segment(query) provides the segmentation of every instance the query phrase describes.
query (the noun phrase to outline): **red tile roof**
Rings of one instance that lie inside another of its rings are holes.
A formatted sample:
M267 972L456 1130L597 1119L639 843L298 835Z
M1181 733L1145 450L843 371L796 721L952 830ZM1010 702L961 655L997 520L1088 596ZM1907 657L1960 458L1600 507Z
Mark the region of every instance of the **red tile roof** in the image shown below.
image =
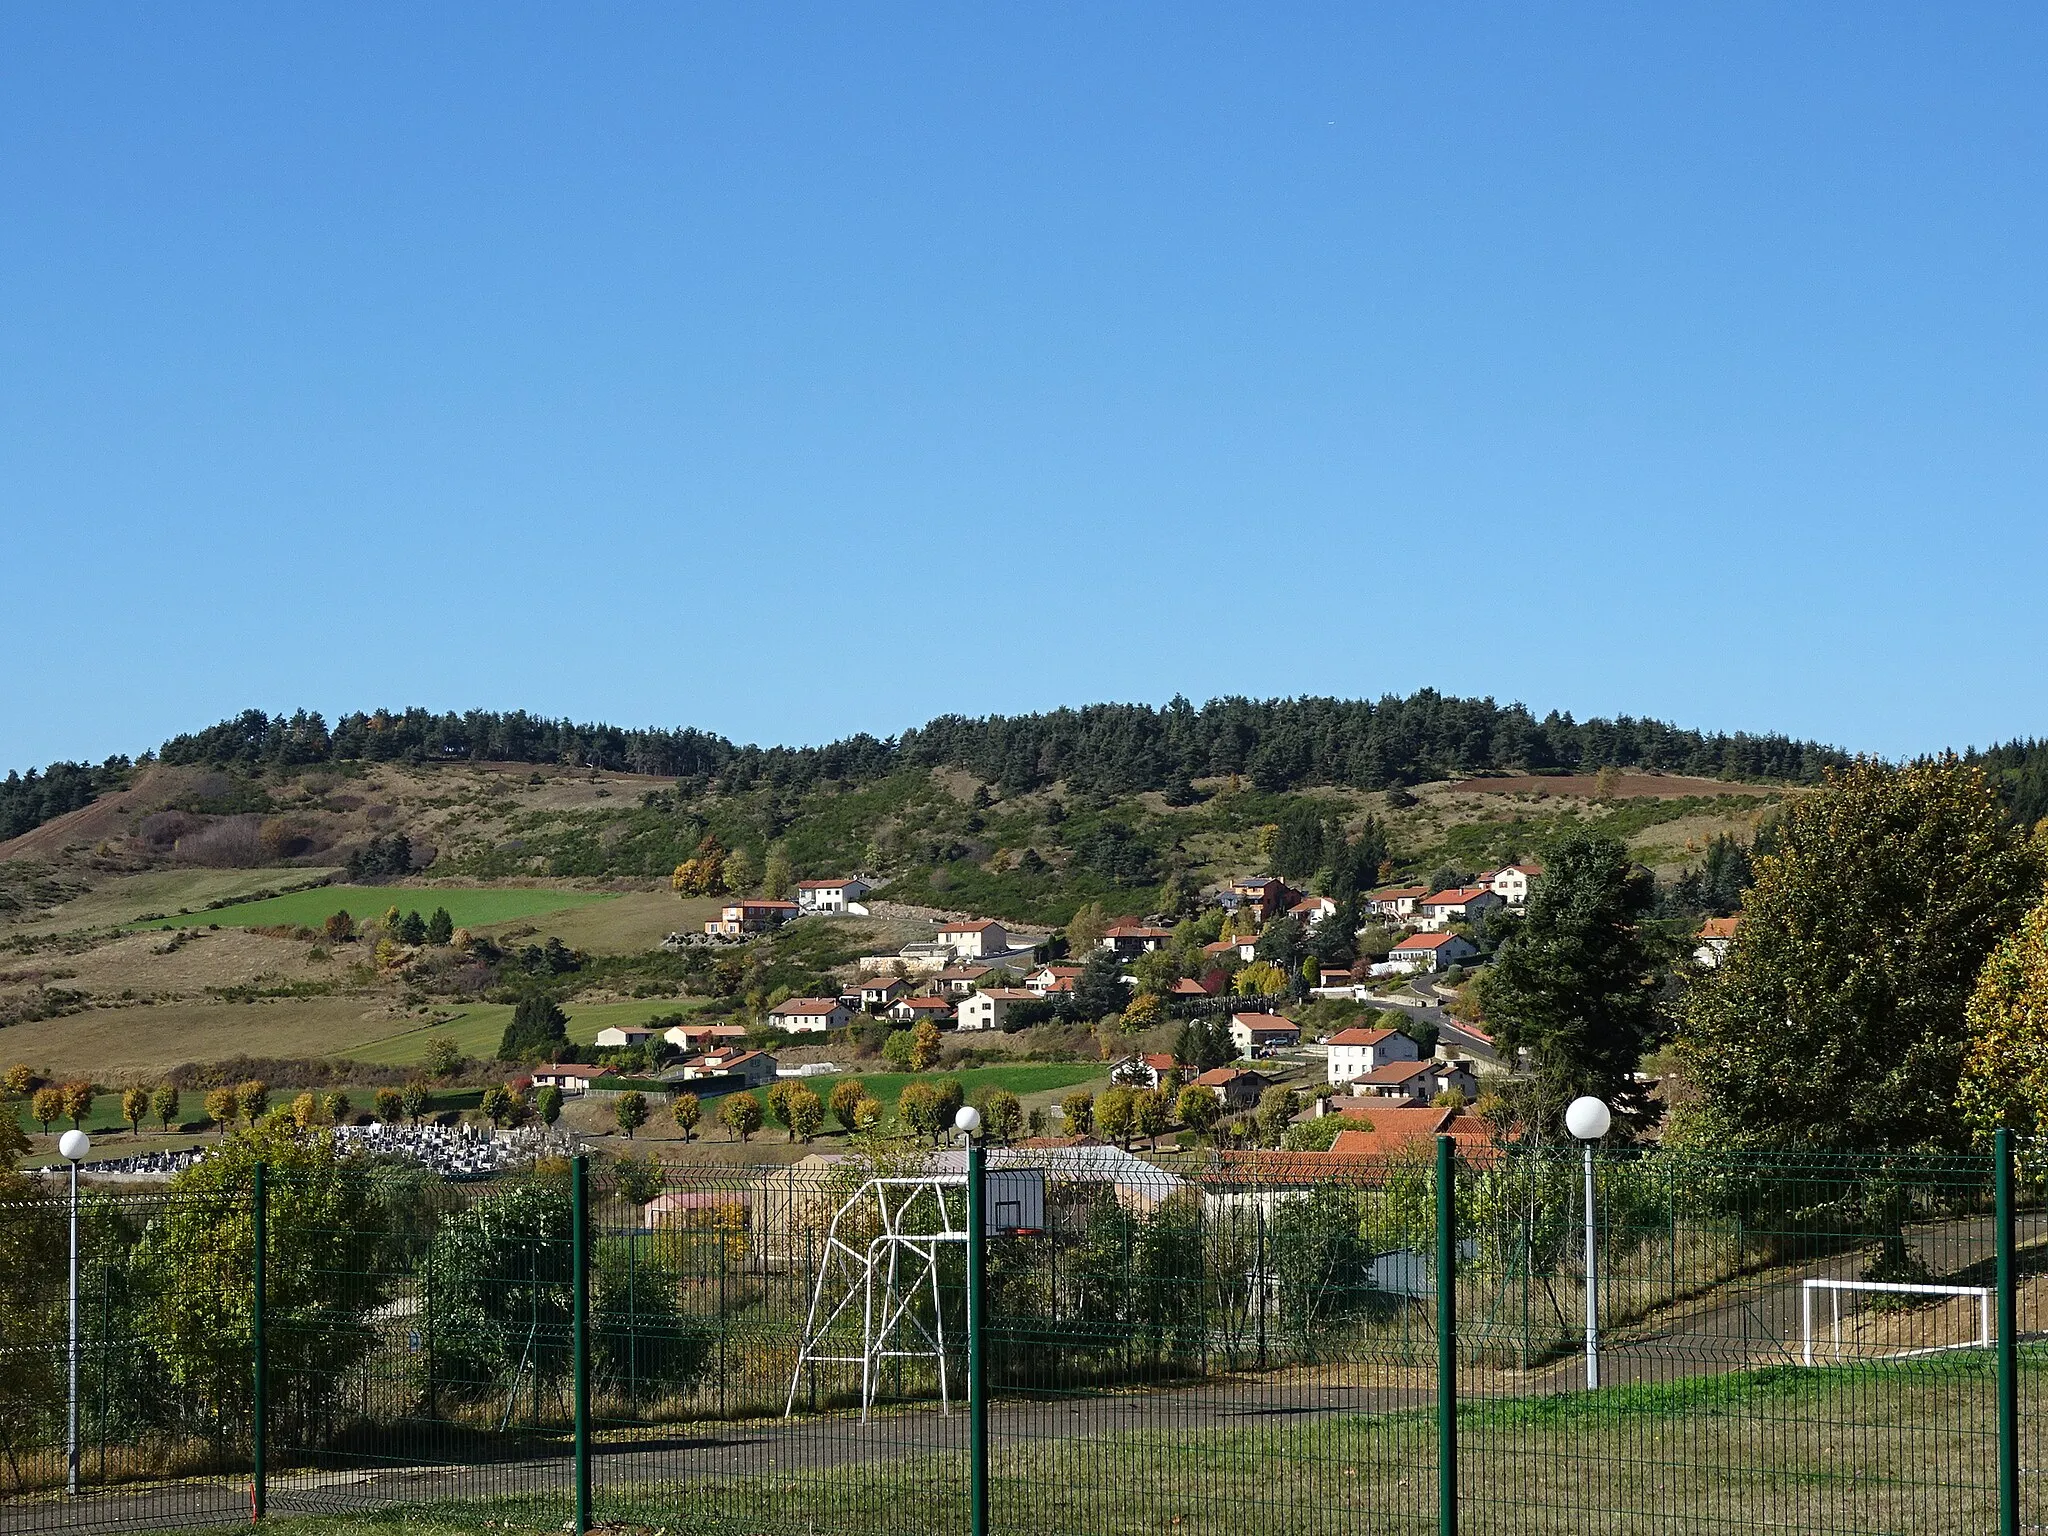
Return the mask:
M825 1016L844 1006L839 1000L830 998L792 998L774 1006L768 1011L772 1014L786 1014L806 1016Z
M588 1080L607 1075L613 1075L614 1069L608 1066L598 1066L567 1063L559 1063L534 1068L533 1077L550 1076Z
M1494 1131L1482 1118L1466 1111L1430 1106L1374 1106L1367 1110L1341 1110L1347 1120L1366 1122L1359 1128L1341 1129L1330 1151L1335 1154L1383 1156L1419 1143L1426 1144L1438 1134L1450 1134L1463 1150L1491 1148L1495 1143Z
M1420 904L1424 906L1462 905L1482 896L1493 894L1490 886L1474 886L1450 889L1434 893L1425 898Z
M1375 1045L1395 1034L1395 1030L1383 1028L1368 1028L1360 1026L1352 1026L1329 1036L1326 1043L1332 1045L1363 1046Z
M1400 941L1394 946L1394 950L1436 950L1450 943L1459 941L1459 935L1447 934L1417 934Z
M1733 940L1740 920L1740 914L1729 917L1716 917L1705 919L1697 936L1704 940Z
M1279 1033L1299 1033L1299 1026L1283 1017L1264 1013L1243 1012L1232 1014L1232 1024L1241 1023L1254 1032Z
M1202 1073L1194 1079L1196 1085L1211 1087L1224 1087L1242 1078L1256 1078L1263 1082L1267 1081L1262 1074L1250 1070L1227 1067L1221 1067Z
M1003 926L994 920L973 920L969 921L944 922L938 930L942 933L965 932L978 932Z
M1391 1063L1374 1069L1358 1078L1357 1082L1372 1086L1402 1084L1418 1076L1429 1074L1436 1069L1437 1063L1418 1060Z
M1209 996L1208 990L1198 981L1188 978L1180 978L1175 981L1169 990L1170 996L1197 997Z
M901 1001L899 1006L929 1011L952 1012L954 1005L951 1000L934 996L915 996Z
M798 889L837 889L853 883L869 883L857 877L844 877L837 879L809 879L796 882Z

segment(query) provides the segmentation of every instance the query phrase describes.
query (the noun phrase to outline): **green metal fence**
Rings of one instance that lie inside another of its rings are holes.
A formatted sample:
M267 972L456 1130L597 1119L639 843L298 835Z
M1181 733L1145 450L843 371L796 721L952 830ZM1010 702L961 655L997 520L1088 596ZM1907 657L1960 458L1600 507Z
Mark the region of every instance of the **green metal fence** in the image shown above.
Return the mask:
M1209 1531L2015 1533L2042 1525L2041 1297L2048 1252L2038 1159L2015 1155L1767 1160L1654 1151L1599 1156L1588 1170L1575 1150L1462 1153L1444 1141L1392 1159L1254 1152L1150 1157L1104 1148L875 1153L778 1169L672 1168L655 1190L577 1160L487 1182L453 1183L407 1165L315 1156L228 1169L209 1189L88 1188L79 1205L78 1491L69 1493L69 1202L42 1198L0 1207L0 1531L211 1528L254 1519L414 1507L517 1529L630 1523L683 1531L1205 1536Z

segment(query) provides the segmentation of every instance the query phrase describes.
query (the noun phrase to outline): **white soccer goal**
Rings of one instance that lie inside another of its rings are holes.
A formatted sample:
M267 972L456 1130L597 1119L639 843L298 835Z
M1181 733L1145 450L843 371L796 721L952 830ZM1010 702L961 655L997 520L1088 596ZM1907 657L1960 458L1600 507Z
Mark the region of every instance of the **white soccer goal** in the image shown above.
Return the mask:
M1978 1330L1974 1339L1869 1354L1862 1357L1894 1359L1962 1349L1988 1349L1992 1343L1992 1291L1990 1287L1832 1279L1809 1279L1802 1281L1802 1362L1808 1366L1816 1364L1815 1333L1815 1292L1826 1292L1829 1297L1833 1361L1839 1362L1843 1357L1841 1296L1845 1292L1859 1292L1977 1298Z

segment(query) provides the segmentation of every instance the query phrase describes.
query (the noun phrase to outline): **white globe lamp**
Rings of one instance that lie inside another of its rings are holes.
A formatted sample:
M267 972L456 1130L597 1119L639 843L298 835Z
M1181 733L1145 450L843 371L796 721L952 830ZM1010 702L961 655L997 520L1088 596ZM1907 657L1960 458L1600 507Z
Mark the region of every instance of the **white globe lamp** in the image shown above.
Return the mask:
M90 1139L82 1130L75 1127L63 1133L58 1142L58 1152L70 1165L69 1269L68 1306L67 1494L76 1496L81 1462L78 1411L78 1378L80 1351L79 1316L78 1164L90 1151Z
M954 1124L958 1131L970 1138L974 1137L979 1131L982 1121L980 1113L973 1105L963 1105L956 1113Z
M1565 1117L1567 1129L1573 1137L1586 1142L1597 1141L1606 1135L1612 1124L1612 1115L1608 1106L1597 1097L1583 1096L1576 1099L1568 1106Z
M91 1146L90 1139L82 1130L74 1128L63 1133L58 1142L58 1150L61 1157L74 1164L82 1160L88 1155Z
M1582 1143L1584 1190L1585 1341L1586 1385L1589 1391L1599 1387L1597 1233L1594 1144L1606 1135L1612 1124L1612 1112L1601 1099L1589 1095L1576 1098L1567 1108L1565 1118L1568 1132Z

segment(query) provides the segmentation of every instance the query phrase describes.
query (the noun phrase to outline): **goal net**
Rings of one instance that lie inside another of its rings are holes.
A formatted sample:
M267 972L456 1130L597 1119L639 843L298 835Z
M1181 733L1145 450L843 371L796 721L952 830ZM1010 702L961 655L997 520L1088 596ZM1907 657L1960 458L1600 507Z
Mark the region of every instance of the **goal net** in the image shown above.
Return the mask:
M1990 1287L1836 1279L1808 1279L1802 1282L1802 1362L1806 1365L1909 1357L1965 1349L1988 1349L1992 1343L1992 1291Z

